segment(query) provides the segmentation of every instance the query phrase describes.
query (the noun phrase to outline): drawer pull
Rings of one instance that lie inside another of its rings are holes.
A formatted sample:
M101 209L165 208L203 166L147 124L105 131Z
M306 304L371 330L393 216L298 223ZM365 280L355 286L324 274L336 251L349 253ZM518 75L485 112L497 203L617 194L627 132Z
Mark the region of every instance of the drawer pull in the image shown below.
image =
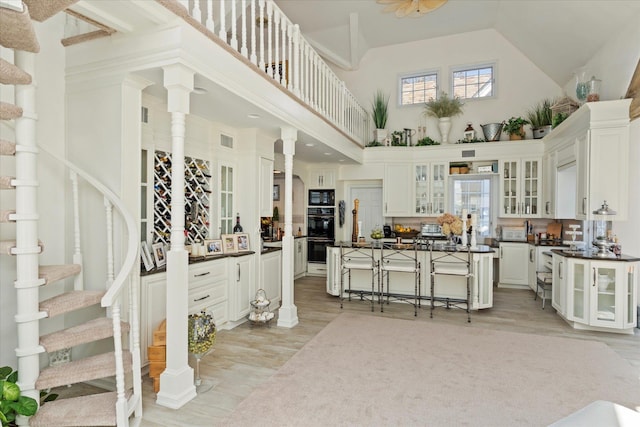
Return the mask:
M194 277L201 277L207 275L208 275L212 272L209 271L207 272L206 272L198 274L194 274Z
M205 295L207 296L204 296L200 298L194 299L194 302L196 302L204 300L210 297L210 295Z

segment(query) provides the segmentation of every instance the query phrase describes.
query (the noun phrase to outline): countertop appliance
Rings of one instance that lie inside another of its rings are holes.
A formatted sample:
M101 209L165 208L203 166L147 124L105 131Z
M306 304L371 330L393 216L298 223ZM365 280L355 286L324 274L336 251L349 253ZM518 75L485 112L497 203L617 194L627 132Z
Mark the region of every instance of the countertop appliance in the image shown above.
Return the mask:
M312 189L308 191L308 206L320 206L335 207L335 190L329 189Z
M526 242L527 240L526 230L525 227L502 227L502 231L501 240L504 241L521 241Z
M442 229L440 225L438 224L422 224L421 227L421 237L426 238L440 238L444 237L442 233Z

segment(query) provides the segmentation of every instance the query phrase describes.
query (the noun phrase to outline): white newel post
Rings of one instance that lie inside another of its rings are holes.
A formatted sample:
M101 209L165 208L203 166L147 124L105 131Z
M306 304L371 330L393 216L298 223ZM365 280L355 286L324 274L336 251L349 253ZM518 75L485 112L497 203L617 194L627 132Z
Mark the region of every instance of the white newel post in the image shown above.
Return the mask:
M171 114L172 154L172 181L171 228L171 247L167 254L166 321L167 328L166 367L160 378L161 387L156 402L160 405L175 409L180 408L196 396L193 370L188 363L188 254L184 246L184 214L185 210L184 175L184 158L185 118L189 111L190 94L193 89L194 75L193 71L179 64L164 67L164 84L168 92L168 110Z
M294 263L293 259L294 253L294 240L292 230L292 221L293 183L292 179L293 159L295 152L295 142L297 138L297 130L290 128L281 128L281 138L283 142L283 151L285 163L284 222L284 235L282 243L282 304L279 310L278 321L276 325L291 328L298 324L297 308L294 304Z

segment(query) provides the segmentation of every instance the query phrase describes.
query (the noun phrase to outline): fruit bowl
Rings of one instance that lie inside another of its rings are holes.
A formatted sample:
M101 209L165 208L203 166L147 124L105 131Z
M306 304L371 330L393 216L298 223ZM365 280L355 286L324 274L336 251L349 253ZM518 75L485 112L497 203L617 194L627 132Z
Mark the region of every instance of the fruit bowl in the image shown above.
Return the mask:
M397 237L398 237L406 239L414 238L419 234L419 230L411 230L409 231L395 231L396 238Z

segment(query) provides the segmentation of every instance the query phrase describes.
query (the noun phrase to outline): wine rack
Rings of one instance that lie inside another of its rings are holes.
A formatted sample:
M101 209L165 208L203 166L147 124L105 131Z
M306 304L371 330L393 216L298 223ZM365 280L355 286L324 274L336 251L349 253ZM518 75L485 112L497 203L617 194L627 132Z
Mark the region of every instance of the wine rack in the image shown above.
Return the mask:
M185 230L186 244L192 244L197 241L202 241L208 238L209 234L211 182L210 162L192 157L185 157ZM171 222L171 179L172 157L170 152L156 151L154 157L154 216L153 243L161 242L165 244L170 244Z

